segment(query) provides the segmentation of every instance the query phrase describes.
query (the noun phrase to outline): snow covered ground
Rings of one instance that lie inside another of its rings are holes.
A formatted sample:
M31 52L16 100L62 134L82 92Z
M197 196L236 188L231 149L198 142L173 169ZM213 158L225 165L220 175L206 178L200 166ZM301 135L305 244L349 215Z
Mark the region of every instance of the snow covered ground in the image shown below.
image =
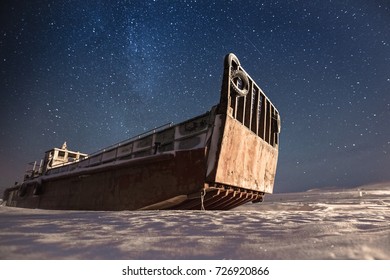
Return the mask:
M280 194L268 195L265 202L261 204L249 204L228 212L218 211L147 211L97 212L75 211L54 211L0 207L0 259L385 259L390 260L390 183L359 187L354 189L314 190L301 193Z

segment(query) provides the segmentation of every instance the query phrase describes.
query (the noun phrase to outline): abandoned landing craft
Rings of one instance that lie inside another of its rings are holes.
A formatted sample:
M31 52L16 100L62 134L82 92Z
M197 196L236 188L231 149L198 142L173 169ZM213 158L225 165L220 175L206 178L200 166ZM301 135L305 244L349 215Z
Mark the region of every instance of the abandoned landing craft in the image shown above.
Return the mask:
M176 125L164 126L112 146L90 155L69 151L66 146L47 151L40 165L36 165L26 175L23 183L4 190L4 200L7 206L30 208L84 210L141 210L164 209L191 209L228 210L249 202L261 202L265 193L272 193L277 163L280 126L280 117L277 110L260 88L245 71L234 54L228 54L225 59L220 103L204 114Z

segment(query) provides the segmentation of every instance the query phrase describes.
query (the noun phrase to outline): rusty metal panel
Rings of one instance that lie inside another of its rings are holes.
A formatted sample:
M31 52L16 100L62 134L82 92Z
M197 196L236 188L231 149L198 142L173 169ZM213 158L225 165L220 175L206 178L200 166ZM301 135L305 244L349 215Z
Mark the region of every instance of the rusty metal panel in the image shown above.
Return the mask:
M102 156L102 162L112 160L116 158L117 156L117 149L110 149L112 150L105 151Z
M133 149L133 142L129 143L128 143L122 146L119 146L118 149L117 156L119 157L123 157L132 153Z
M99 154L95 156L89 158L89 165L93 165L100 164L102 156L102 154Z
M57 177L53 180L43 182L44 192L32 200L31 189L27 189L26 198L20 197L15 198L16 194L12 194L15 204L11 206L50 209L106 210L134 210L146 207L177 196L198 192L204 187L204 176L206 169L205 147L196 150L180 151L169 154L164 154L138 159L129 160L120 164L95 167L95 169Z
M278 151L249 130L236 120L228 116L226 120L224 133L220 149L220 153L215 176L215 182L232 186L238 186L249 189L268 193L272 193L273 189L277 161Z

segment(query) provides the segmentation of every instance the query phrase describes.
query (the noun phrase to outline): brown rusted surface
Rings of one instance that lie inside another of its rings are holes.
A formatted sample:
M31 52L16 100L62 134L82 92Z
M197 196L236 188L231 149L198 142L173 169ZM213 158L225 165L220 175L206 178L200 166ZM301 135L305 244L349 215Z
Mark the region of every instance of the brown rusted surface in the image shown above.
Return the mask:
M53 209L104 210L135 210L171 198L180 194L185 195L202 189L204 180L205 168L205 149L196 149L198 150L180 151L173 154L157 155L139 160L131 161L115 167L111 166L107 168L98 169L91 173L85 174L80 173L76 176L60 176L42 183L45 191L41 196L32 196L33 188L28 188L26 194L22 197L17 196L18 188L15 191L11 206L33 208Z
M214 182L234 186L239 186L243 188L269 193L272 193L273 189L278 153L278 151L245 127L236 120L228 116L226 120L225 127L218 160Z

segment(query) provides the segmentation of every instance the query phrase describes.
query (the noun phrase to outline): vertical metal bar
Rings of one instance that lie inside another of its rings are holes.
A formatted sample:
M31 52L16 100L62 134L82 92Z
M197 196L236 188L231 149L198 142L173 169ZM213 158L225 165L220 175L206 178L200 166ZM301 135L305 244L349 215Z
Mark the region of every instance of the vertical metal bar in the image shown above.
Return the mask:
M252 120L251 122L252 117L253 107L252 108L253 98L253 83L250 79L249 84L248 93L246 97L245 104L245 111L244 120L244 124L247 128L251 129Z
M275 119L274 121L275 111L274 106L271 105L271 114L270 118L271 116L270 122L271 120L270 127L271 125L270 132L271 130L270 137L270 143L273 147L275 144Z
M231 101L232 115L235 118L237 118L237 97L235 96L230 96Z
M263 93L261 91L261 108L260 113L259 130L259 136L264 140L266 140L265 136L265 132L266 110L266 99Z
M252 96L253 102L252 100L251 127L252 131L258 135L258 130L259 114L260 110L259 105L259 89L253 84L252 83L252 87L253 93L252 91Z
M151 154L157 153L158 152L158 148L155 148L156 144L155 145L156 141L157 134L154 131L154 135L153 133L152 138L150 150Z
M239 122L244 123L245 105L245 98L247 97L237 97L237 109L236 118Z
M43 166L43 159L41 159L40 162L38 172L40 174L42 174Z
M278 128L279 124L278 122L279 118L278 113L275 108L275 114L276 122L275 126L276 124L275 130L276 128L275 137L275 144L277 145L279 142L279 133Z
M266 116L265 136L265 140L270 144L271 144L270 142L271 122L271 115L270 104L269 100L266 100L266 114L265 118Z
M37 163L35 160L33 166L32 171L32 175L36 175L35 174Z

